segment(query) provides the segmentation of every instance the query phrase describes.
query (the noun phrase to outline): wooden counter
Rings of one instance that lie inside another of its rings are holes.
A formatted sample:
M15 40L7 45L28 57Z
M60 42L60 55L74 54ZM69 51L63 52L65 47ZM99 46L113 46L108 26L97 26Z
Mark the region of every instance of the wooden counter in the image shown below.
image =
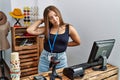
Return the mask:
M90 68L85 70L85 75L82 77L75 78L74 80L118 80L118 68L117 67L110 64L107 64L107 70L103 71L94 71ZM58 68L57 73L62 76L62 80L71 80L62 74L63 69L59 69ZM41 74L37 74L35 75L29 76L21 78L20 80L34 80L33 77L36 76L40 75ZM52 73L50 72L46 72L41 75L45 76L47 79L48 80L49 80L49 73ZM60 79L56 79L54 80L58 80Z

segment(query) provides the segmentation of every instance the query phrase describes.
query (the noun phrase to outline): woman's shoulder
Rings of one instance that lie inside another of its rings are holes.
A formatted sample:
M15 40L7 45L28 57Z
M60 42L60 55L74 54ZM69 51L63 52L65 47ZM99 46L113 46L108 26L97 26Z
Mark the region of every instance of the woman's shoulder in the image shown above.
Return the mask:
M71 24L66 24L66 28L68 28L69 32L69 34L75 31L75 29L73 25Z
M67 24L66 22L65 27L69 29L73 27L73 25L68 23Z
M66 23L62 26L66 27L73 26L71 24L67 23Z

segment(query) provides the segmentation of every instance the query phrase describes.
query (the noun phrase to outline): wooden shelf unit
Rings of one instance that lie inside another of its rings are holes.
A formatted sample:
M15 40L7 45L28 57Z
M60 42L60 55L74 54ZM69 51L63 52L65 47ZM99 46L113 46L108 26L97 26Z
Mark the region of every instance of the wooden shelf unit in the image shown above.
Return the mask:
M20 63L21 73L21 77L23 77L33 75L38 73L38 68L39 52L40 52L39 49L39 38L36 36L29 35L26 31L26 28L28 27L11 27L11 31L12 35L11 34L12 38L12 52L19 52Z

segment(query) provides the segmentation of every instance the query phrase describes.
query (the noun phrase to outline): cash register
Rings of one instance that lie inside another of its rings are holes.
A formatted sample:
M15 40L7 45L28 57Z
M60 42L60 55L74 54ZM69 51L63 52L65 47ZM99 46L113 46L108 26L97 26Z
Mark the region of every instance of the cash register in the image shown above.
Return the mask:
M107 67L106 66L108 57L109 57L115 42L115 39L109 39L107 40L102 40L94 41L94 43L92 47L91 52L89 57L88 62L80 64L72 65L74 66L67 67L63 69L63 74L72 80L74 80L75 77L83 77L85 74L84 75L85 69L93 67L91 68L96 71L96 70L99 71L97 70L102 71L103 71L107 69ZM101 66L99 68L95 66Z

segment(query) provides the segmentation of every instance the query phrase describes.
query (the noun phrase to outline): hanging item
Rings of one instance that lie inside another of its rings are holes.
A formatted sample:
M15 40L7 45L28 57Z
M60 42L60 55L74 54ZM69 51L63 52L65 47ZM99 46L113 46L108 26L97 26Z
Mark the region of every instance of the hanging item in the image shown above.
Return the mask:
M37 19L38 21L38 6L32 6L31 9L31 15L30 13L32 23L34 23Z
M16 8L13 10L14 11L9 13L11 17L12 16L16 21L17 22L13 25L16 26L21 26L21 25L20 21L19 23L20 19L24 18L24 13L23 15L21 9L17 8Z
M2 25L6 23L7 22L7 18L5 14L1 11L0 12L0 25Z

